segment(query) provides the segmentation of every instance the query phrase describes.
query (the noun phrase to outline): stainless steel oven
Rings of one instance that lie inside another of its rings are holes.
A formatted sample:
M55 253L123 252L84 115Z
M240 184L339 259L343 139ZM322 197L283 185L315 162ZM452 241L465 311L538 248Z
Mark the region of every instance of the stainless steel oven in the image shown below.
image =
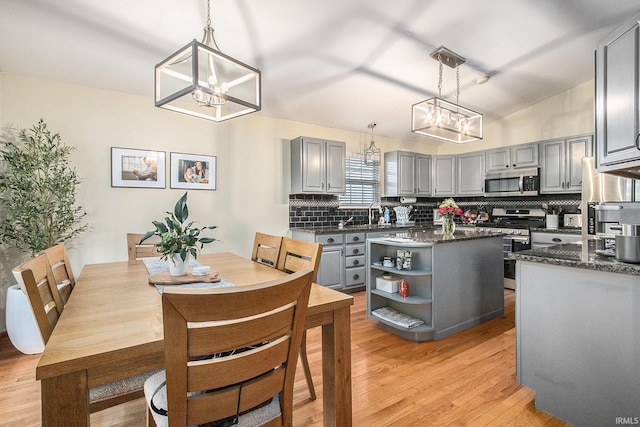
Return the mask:
M530 229L543 226L545 213L540 209L516 209L494 208L491 215L493 221L476 225L481 227L488 228L492 232L503 233L504 288L515 289L516 285L515 278L515 270L516 260L509 260L509 253L514 252L531 249L531 242Z

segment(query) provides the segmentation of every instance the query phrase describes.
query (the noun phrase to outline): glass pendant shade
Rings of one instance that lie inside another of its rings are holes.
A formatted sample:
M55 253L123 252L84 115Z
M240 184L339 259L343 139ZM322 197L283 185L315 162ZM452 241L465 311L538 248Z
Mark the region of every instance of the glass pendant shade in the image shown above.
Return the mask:
M226 120L261 110L261 75L260 71L194 39L194 40L155 66L155 106L218 122Z
M463 143L483 139L483 118L482 114L442 99L438 97L433 97L412 106L412 132L456 143Z

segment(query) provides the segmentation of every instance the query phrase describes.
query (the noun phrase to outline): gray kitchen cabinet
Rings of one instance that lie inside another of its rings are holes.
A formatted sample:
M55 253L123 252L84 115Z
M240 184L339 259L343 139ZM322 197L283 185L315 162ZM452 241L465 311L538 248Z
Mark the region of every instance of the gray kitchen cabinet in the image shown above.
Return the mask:
M430 155L416 153L403 151L392 151L384 153L384 193L386 197L407 196L427 196L431 195L431 171L432 159Z
M537 231L531 233L531 241L532 249L536 249L548 247L567 243L578 242L582 240L582 234L575 234L552 232L541 232Z
M519 145L488 150L485 152L486 160L486 172L501 171L520 168L535 167L539 165L538 144L523 144Z
M290 141L291 161L291 194L305 193L338 194L345 193L346 143L307 137L299 137Z
M446 196L456 196L456 156L433 156L433 179L434 183L433 188L433 196L437 197Z
M482 196L484 192L485 157L484 152L473 152L473 153L458 155L457 158L457 196Z
M596 54L596 127L597 169L601 172L613 172L625 175L624 169L640 168L640 122L640 23L640 13L600 41Z
M584 158L592 156L592 135L586 135L586 136L540 142L541 164L541 193L580 193L582 189L582 162Z
M366 239L364 231L357 233L345 233L345 288L364 287L366 274L365 269L366 245Z
M330 288L337 289L342 289L344 285L343 273L344 269L344 261L343 250L344 234L339 234L317 235L315 239L317 243L321 243L323 247L317 278L317 283Z

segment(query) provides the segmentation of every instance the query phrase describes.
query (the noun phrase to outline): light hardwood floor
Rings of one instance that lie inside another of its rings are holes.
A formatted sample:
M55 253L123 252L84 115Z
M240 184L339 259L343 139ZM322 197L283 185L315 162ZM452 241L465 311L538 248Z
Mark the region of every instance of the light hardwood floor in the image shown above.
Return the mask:
M420 343L400 339L377 328L375 322L365 316L365 296L363 292L354 294L355 303L352 309L352 356L353 426L497 426L501 425L540 426L569 426L560 420L535 409L532 390L517 385L515 374L515 345L514 292L505 289L505 315L443 340ZM40 426L40 387L35 378L35 367L40 355L22 355L5 339L0 344L0 426ZM308 354L318 397L314 402L308 401L308 391L300 365L296 379L294 402L294 426L322 426L322 400L320 330L317 328L308 332ZM138 400L93 414L91 420L93 426L145 426L145 400Z

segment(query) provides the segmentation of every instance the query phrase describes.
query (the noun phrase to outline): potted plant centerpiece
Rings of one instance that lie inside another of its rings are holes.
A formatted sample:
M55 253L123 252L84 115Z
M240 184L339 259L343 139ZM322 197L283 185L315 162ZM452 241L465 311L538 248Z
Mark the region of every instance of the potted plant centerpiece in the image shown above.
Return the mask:
M214 229L218 226L194 227L195 221L187 222L188 217L187 192L175 204L173 212L165 212L170 216L164 217L164 223L160 221L151 221L156 229L148 232L144 235L140 242L141 243L154 235L160 237L160 241L154 245L157 251L162 254L162 258L168 261L171 276L183 276L187 274L187 268L190 256L197 260L198 251L203 248L204 244L210 243L216 241L216 238L200 236L202 232L207 229Z
M89 224L82 224L86 213L81 206L76 206L76 187L81 181L69 158L75 147L64 144L59 134L50 131L41 119L29 129L4 128L0 140L0 243L4 245L0 265L13 267L22 263L27 255L32 256L56 244L64 242L89 229ZM42 352L44 346L28 300L23 290L16 284L7 288L6 321L7 332L14 346L23 353L30 354ZM2 268L2 279L15 283L11 270Z

